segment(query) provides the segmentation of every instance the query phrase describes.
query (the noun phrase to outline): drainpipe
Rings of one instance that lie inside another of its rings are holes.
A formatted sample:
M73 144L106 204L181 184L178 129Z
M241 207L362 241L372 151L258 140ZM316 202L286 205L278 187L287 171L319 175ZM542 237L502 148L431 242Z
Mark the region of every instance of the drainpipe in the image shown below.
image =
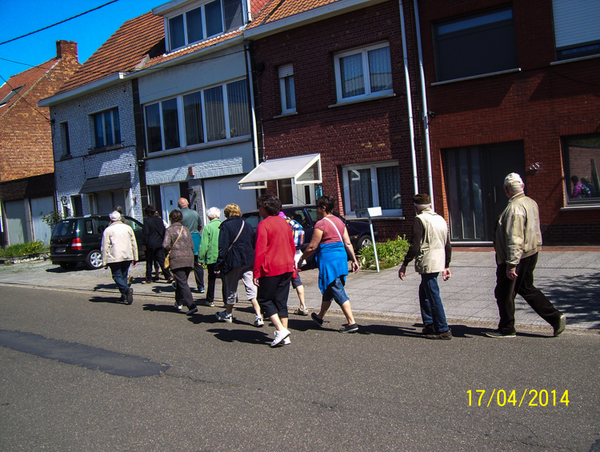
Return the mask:
M405 22L403 8L403 1L399 0L399 4L401 24L402 39L404 62L404 68L406 84L408 113L409 119L409 126L411 149L411 156L413 169L414 187L414 192L415 194L419 193L416 157L416 153L414 141L414 131L413 116L411 94L410 86L409 67L407 52L407 48Z
M250 99L250 107L252 131L252 142L254 157L254 167L258 166L260 162L259 154L258 137L256 113L254 94L254 82L251 62L250 47L249 41L245 41L244 45L246 57L246 65L248 84Z
M422 95L423 111L423 119L425 135L425 142L427 165L428 188L431 196L432 205L432 209L434 209L434 202L433 183L431 157L429 129L428 124L428 107L423 62L423 57L420 26L418 4L418 0L414 0L415 19L419 62L419 71Z

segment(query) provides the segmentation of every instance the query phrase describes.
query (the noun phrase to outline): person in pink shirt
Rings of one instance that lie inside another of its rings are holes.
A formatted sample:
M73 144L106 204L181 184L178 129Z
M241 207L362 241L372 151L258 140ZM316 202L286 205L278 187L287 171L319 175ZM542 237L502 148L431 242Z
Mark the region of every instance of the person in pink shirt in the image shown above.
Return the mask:
M295 251L295 244L292 231L285 220L278 216L281 209L281 201L275 195L262 195L259 200L259 213L264 219L258 224L254 266L254 282L258 289L257 300L260 306L264 317L269 318L276 328L274 341L270 344L272 348L280 344L285 345L290 344L290 332L287 328L288 324L288 310L287 305L292 274L296 272L294 259Z

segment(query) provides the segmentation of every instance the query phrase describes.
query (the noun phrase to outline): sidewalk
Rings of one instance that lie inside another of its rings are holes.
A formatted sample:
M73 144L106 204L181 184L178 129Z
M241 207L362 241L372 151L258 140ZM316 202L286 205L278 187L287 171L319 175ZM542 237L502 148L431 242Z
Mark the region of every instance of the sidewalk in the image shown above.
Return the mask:
M567 328L590 329L600 329L600 247L545 247L541 253L535 273L536 284L560 310L567 315ZM441 295L450 325L476 323L495 328L498 318L494 295L496 265L493 250L489 248L466 248L454 247L451 266L452 278L445 282L440 280ZM410 264L406 280L402 282L397 276L398 267L380 271L362 271L348 276L346 287L358 324L362 316L388 316L420 322L418 295L419 276ZM75 270L66 271L47 261L0 266L0 284L11 284L80 290L117 297L116 288L108 270L86 270L80 267ZM131 273L134 277L135 296L147 296L159 298L166 304L173 303L174 289L163 280L149 285L141 285L145 272L145 262L141 262ZM301 273L306 293L306 304L311 309L317 309L320 305L321 295L317 284L318 270L310 270ZM517 297L516 321L518 326L548 326L526 303L522 298ZM296 291L291 291L289 300L290 312L298 305ZM195 300L205 298L194 291ZM240 288L240 298L244 299L244 290ZM216 296L220 297L220 287L217 286ZM340 310L334 302L332 310Z

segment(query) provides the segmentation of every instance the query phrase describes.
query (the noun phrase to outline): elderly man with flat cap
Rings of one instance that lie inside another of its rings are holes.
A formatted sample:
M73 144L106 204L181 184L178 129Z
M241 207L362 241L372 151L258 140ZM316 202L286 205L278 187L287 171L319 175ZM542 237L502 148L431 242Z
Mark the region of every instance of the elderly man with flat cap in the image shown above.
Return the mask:
M452 333L447 323L444 309L440 295L438 276L442 271L443 281L447 280L452 276L449 268L452 252L447 224L443 217L432 211L430 195L426 194L418 194L413 197L416 214L413 224L413 229L409 249L397 274L401 280L405 279L407 265L415 258L415 271L421 275L421 283L419 287L419 297L422 319L424 324L423 333L427 339L452 340Z
M499 218L496 227L494 246L495 246L497 267L495 295L498 307L500 319L497 330L486 333L486 336L494 338L516 337L515 320L515 295L520 294L534 310L539 315L553 327L553 336L559 336L566 327L566 316L558 311L542 292L534 286L534 271L538 258L538 252L542 242L538 204L524 194L524 184L519 174L511 173L506 176L503 184L506 195L509 199L507 206Z

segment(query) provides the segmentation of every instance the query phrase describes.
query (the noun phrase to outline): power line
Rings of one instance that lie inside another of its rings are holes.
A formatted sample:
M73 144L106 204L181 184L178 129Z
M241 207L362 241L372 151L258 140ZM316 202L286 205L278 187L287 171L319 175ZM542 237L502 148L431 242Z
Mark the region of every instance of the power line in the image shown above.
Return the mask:
M69 18L53 24L45 27L14 38L8 40L0 43L1 45L12 42L17 40L34 34L39 32L53 27L71 20L77 18L94 11L116 2L117 0L111 0L109 2Z

